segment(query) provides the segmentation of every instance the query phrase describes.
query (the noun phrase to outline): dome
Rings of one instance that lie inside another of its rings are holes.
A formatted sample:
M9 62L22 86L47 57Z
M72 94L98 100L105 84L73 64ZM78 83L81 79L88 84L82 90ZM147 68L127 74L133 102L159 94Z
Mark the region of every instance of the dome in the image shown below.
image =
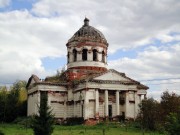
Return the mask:
M89 25L89 19L87 18L84 19L84 24L73 36L73 37L68 40L68 44L69 43L76 41L89 41L94 42L105 43L108 47L108 45L107 41L105 37L100 31L93 27Z

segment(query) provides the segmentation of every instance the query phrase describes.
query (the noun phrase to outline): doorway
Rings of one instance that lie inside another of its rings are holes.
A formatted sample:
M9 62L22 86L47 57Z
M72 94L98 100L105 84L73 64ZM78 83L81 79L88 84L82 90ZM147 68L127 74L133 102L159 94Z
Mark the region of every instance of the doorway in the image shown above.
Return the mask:
M109 118L112 118L112 105L108 105L109 111L108 110L109 116Z

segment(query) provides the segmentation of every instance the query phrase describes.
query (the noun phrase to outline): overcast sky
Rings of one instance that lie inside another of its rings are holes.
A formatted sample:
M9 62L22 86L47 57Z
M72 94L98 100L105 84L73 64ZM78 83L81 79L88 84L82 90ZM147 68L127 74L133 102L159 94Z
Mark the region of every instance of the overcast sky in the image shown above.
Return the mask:
M31 74L35 74L41 78L55 74L57 69L61 69L66 63L66 43L83 24L85 16L90 19L90 25L100 30L105 36L109 44L108 53L108 66L126 74L128 76L150 87L148 94L149 97L153 96L154 98L159 99L162 92L166 90L172 91L180 94L180 0L0 0L0 81L0 85L7 85L11 84L17 80L28 80Z

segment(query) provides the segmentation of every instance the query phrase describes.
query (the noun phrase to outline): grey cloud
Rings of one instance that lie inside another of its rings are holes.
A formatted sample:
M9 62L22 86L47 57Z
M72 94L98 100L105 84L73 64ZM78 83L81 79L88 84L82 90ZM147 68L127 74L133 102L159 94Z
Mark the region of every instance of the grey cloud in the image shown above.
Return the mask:
M3 8L9 5L11 1L12 0L1 0L0 3L0 8Z

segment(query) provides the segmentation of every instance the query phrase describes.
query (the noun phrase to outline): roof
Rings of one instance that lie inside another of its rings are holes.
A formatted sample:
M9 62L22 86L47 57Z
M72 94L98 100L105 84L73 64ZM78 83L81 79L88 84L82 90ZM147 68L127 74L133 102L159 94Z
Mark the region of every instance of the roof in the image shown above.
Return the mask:
M33 84L36 85L40 84L47 85L63 86L66 86L67 84L67 82L64 77L64 74L58 75L60 76L56 75L51 77L48 77L44 80L39 79L36 75L33 74L29 79L27 84L26 87L27 88L31 85L32 79L34 81Z
M35 84L36 83L41 81L37 76L33 74L29 79L27 84L26 87L27 88L28 88L32 80L34 80Z
M90 75L85 78L79 79L80 80L75 80L74 84L77 85L80 83L87 82L103 83L112 84L117 84L132 85L137 85L137 88L140 89L146 89L146 90L150 88L146 86L137 81L130 78L125 75L125 73L119 72L113 69L110 69L104 72ZM129 81L123 80L99 80L94 78L96 78L104 75L110 72L115 73L123 77L124 78L125 78Z
M72 84L74 85L72 86L76 86L81 83L88 82L92 82L102 84L102 83L109 84L115 84L132 85L137 85L137 88L140 89L144 89L146 90L150 88L146 86L137 81L130 78L125 75L125 73L122 73L117 71L113 69L109 69L109 70L102 72L98 72L90 73L90 72L86 74L86 75L76 79L70 81L71 82L70 84L67 76L67 74L68 70L64 72L59 75L55 75L55 76L48 77L44 80L43 81L39 79L36 75L32 75L29 79L28 83L26 87L28 88L33 79L35 84L52 85L65 86ZM102 77L103 75L107 75L109 73L114 73L125 79L116 80L110 79L97 79L98 77Z
M108 46L108 45L107 41L105 37L102 33L103 32L101 32L95 28L89 25L89 19L87 18L84 19L84 24L73 36L73 37L68 40L68 43L75 41L90 41L104 43Z

